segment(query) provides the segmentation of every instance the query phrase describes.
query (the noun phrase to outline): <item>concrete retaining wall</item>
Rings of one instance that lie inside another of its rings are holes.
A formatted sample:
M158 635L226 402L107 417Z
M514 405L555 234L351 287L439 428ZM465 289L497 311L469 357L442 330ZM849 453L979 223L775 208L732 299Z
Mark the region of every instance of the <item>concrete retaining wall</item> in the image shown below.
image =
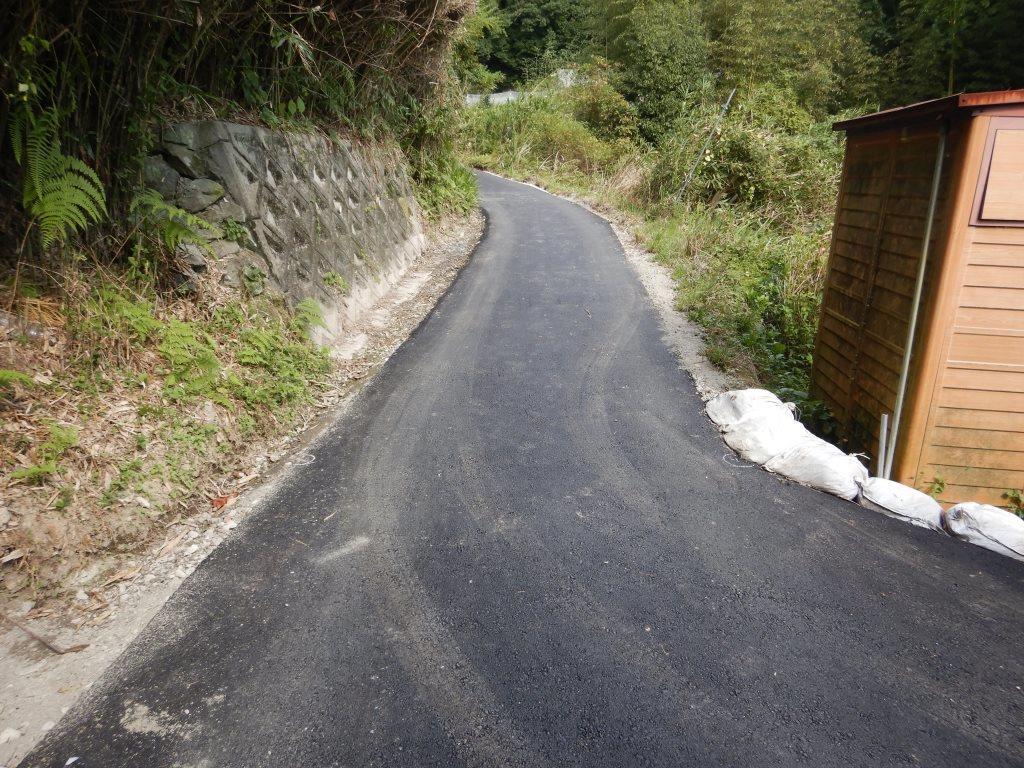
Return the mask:
M254 286L264 279L268 286L280 291L291 305L310 296L323 306L328 328L319 341L329 342L345 325L389 289L422 251L424 240L421 215L400 153L311 135L290 134L220 121L167 124L162 130L156 153L146 160L145 183L172 202L218 226L222 237L210 241L213 255L188 247L184 259L198 272L213 258L229 284ZM349 284L347 290L339 287L339 276Z

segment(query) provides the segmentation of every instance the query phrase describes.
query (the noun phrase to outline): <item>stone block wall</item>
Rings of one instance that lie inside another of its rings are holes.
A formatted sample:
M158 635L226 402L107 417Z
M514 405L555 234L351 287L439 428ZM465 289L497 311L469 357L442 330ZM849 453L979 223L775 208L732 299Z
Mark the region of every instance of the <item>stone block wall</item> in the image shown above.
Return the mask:
M203 270L212 257L229 284L254 286L260 279L281 292L292 305L309 296L322 305L329 330L318 340L325 343L391 287L422 251L424 238L421 215L401 156L397 151L366 147L313 135L291 134L221 121L167 124L162 130L156 153L145 161L145 183L178 206L216 225L222 237L210 241L212 255L197 248L186 249L185 260L194 270Z

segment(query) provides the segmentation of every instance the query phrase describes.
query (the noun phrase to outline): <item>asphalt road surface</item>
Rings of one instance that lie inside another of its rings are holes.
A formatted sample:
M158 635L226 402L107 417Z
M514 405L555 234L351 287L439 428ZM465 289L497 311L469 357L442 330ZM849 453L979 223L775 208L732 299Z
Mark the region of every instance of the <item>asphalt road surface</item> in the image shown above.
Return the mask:
M1024 766L1024 565L791 484L734 460L703 413L701 401L662 340L656 316L608 225L580 208L527 186L480 176L488 230L475 255L438 307L312 451L316 460L300 468L203 563L105 677L22 764L34 766L147 766L732 766Z

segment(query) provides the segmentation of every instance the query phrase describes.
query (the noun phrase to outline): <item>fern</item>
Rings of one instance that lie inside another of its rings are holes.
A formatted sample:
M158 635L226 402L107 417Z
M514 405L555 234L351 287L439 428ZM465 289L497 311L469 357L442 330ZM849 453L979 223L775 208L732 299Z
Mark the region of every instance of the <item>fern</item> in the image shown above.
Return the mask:
M7 369L0 369L0 390L13 389L16 384L23 386L27 388L33 386L33 379L26 374L19 371Z
M303 299L296 305L291 323L292 331L299 335L307 336L314 327L327 328L320 303L313 299L308 297Z
M292 341L283 325L275 324L265 328L244 329L241 334L241 346L236 355L237 361L247 369L243 379L236 380L233 384L235 395L251 408L283 406L309 398L312 383L319 380L329 370L329 359L325 351L307 342Z
M38 453L44 462L53 462L62 457L67 450L78 445L79 436L76 428L72 426L64 427L52 421L49 425L50 436L38 449Z
M213 342L207 334L197 331L193 324L172 319L165 326L158 350L169 366L165 391L172 400L181 400L201 394L212 399L218 399L217 386L220 374L220 364L213 347Z
M80 330L98 342L113 337L126 339L134 343L143 344L159 332L164 324L154 316L154 305L146 299L128 297L117 288L110 285L101 285L82 305L82 319L80 325Z
M130 211L140 216L141 221L154 231L168 249L173 250L180 245L191 243L208 253L213 252L204 233L219 238L222 234L218 229L200 217L169 203L156 190L144 189L135 196L130 205Z
M15 160L25 168L23 188L23 206L39 230L42 247L65 241L71 234L83 231L89 224L101 221L107 214L105 194L102 183L95 171L80 159L62 154L60 146L58 113L53 109L47 110L37 117L25 106L13 115L10 124L10 134Z
M49 477L57 472L57 467L55 462L45 462L41 464L32 465L14 470L11 474L11 478L15 480L23 480L31 484L43 484Z

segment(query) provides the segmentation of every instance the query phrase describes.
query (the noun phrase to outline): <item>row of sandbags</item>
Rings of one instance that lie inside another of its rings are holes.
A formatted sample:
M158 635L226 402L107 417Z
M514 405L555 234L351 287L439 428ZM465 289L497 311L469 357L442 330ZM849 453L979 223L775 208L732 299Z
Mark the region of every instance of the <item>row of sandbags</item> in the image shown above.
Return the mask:
M963 503L945 510L931 497L917 490L883 478L871 477L859 460L809 432L795 417L795 405L784 403L768 390L749 389L725 392L707 402L706 411L722 432L725 442L743 458L762 465L769 471L797 482L838 496L912 524L939 531L1024 561L1024 520L998 507L973 503Z

